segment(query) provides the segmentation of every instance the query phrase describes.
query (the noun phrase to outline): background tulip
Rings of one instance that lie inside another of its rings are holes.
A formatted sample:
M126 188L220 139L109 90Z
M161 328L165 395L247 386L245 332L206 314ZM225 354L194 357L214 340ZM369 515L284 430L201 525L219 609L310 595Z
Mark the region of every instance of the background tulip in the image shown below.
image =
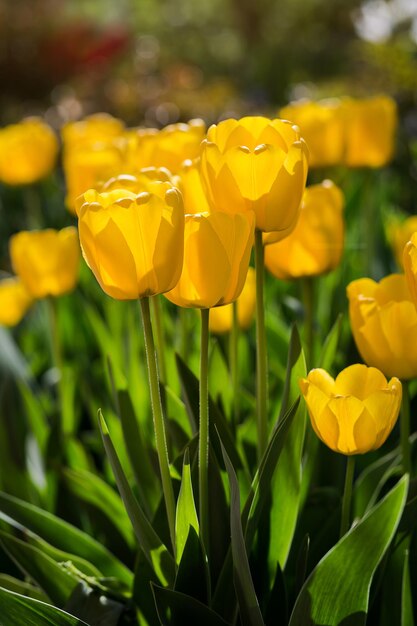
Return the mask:
M244 286L242 291L236 302L237 306L238 324L241 329L247 329L250 325L254 318L256 302L255 269L249 267ZM231 331L233 323L233 304L221 306L213 308L210 313L209 326L211 332L218 334L226 333Z
M397 264L400 268L404 268L404 247L411 238L415 231L417 233L417 216L413 215L400 222L396 220L388 224L387 229L387 238L395 257Z
M200 174L200 166L199 159L194 159L193 161L189 160L184 161L178 176L180 188L183 196L185 214L200 213L205 213L210 212L210 208L208 201L202 182Z
M0 281L0 325L11 326L17 325L21 320L32 303L33 299L20 279L16 278L7 278Z
M27 118L19 123L8 126L0 130L0 181L10 185L20 185L33 183L47 176L54 168L58 151L58 141L52 129L39 118Z
M417 312L408 289L405 276L398 274L392 274L378 283L368 278L359 279L350 283L347 288L347 293L349 300L349 313L352 332L359 351L362 357L367 364L378 368L389 376L397 376L402 379L409 379L417 376L417 352L414 348L417 344Z
M284 237L297 221L307 175L307 147L297 127L288 122L278 119L272 120L262 117L245 117L239 120L229 119L210 127L203 145L201 160L201 172L209 203L213 211L222 211L232 213L253 210L256 216L256 228L262 231L280 231Z
M80 256L80 250L77 231L75 227L68 227L59 231L50 229L35 231L22 231L11 237L10 242L10 254L13 267L30 294L35 298L43 298L49 296L60 296L73 290L77 282Z
M122 137L125 131L125 126L122 121L105 113L98 113L84 118L78 121L65 124L61 130L64 152L67 153L76 148L82 146L87 147L96 143L100 143Z
M410 294L415 305L417 308L417 232L411 236L410 242L409 240L404 248L403 255L405 274Z
M356 364L344 369L334 380L324 369L312 369L307 377L300 380L300 388L305 399L313 428L320 439L334 451L347 455L361 454L379 448L385 441L395 425L401 404L402 390L401 382L395 377L388 382L385 377L377 368Z
M233 215L218 212L210 214L185 215L184 252L184 263L181 276L176 287L166 294L167 298L179 306L197 308L209 308L233 302L240 294L244 285L248 268L251 250L253 244L254 216L249 212Z
M105 293L116 299L135 299L162 293L173 288L177 282L181 273L183 254L184 216L181 193L169 183L154 181L142 193L135 193L129 190L116 189L102 194L92 189L84 195L85 201L79 209L79 232L81 245L85 259Z
M268 270L279 279L292 279L323 274L335 268L339 263L343 252L344 242L344 231L343 208L344 200L342 191L330 181L325 181L321 184L312 186L307 188L304 194L298 221L294 229L284 240L265 246L265 264ZM267 243L269 235L273 237L275 233L268 233L265 238Z

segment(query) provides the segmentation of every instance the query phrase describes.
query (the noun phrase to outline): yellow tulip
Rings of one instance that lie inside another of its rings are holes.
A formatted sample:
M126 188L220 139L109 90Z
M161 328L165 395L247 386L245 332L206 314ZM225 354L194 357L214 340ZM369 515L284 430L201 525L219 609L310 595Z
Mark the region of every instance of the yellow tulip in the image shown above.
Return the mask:
M80 256L80 249L76 227L68 227L58 231L50 229L35 231L22 231L11 237L10 242L10 252L13 268L31 295L35 298L43 298L49 296L59 296L73 290L77 282Z
M240 295L237 299L237 308L238 324L241 329L246 330L250 325L254 318L256 303L256 289L255 270L249 266L244 286ZM210 331L216 334L226 333L231 331L233 324L233 304L228 304L223 306L219 306L212 309L210 313L209 324Z
M298 221L294 229L284 240L265 246L265 264L268 270L279 279L294 279L323 274L333 269L339 264L343 251L344 244L343 195L342 191L330 181L324 181L323 183L311 186L306 189L304 194ZM273 239L274 233L268 233L264 240L267 244L271 235Z
M135 299L162 293L173 288L180 277L183 257L184 215L181 193L168 182L148 181L146 188L141 192L118 188L100 193L93 189L84 194L84 202L79 209L79 232L81 245L84 257L104 292L113 298L121 300Z
M288 122L278 119L272 120L262 117L246 117L239 120L228 119L210 127L203 145L201 159L201 172L211 210L233 213L254 210L256 217L256 228L262 231L279 231L282 238L288 234L296 222L307 176L307 147L297 127Z
M217 212L209 214L194 214L185 216L184 249L184 262L181 276L176 286L165 295L172 302L182 307L201 308L209 308L230 303L237 299L243 289L248 268L254 233L254 217L252 212L231 215L226 213Z
M32 303L33 299L23 284L20 279L13 277L0 280L0 325L11 326L17 325L21 320Z
M351 327L356 344L362 357L367 364L378 368L388 376L397 376L402 379L409 379L417 376L417 352L414 348L417 344L417 312L408 289L405 276L400 274L393 274L383 279L378 283L368 278L359 279L350 283L347 288L347 293L349 300L349 311Z
M58 141L52 129L39 118L27 118L16 124L8 126L0 130L0 181L10 185L21 185L33 183L47 176L53 169L55 165L58 151Z
M385 377L377 368L356 364L344 369L334 380L324 369L312 369L307 377L300 380L300 388L306 402L312 426L318 437L332 450L347 455L362 454L380 447L385 441L395 425L401 405L402 391L401 381L394 377L388 383Z
M403 260L404 251L404 247L411 238L413 233L417 231L417 216L412 215L401 222L395 221L388 225L387 230L387 238L393 251L397 263L400 268L403 268L404 264Z
M66 152L82 146L87 147L97 143L104 143L122 137L125 132L125 126L122 121L105 113L98 113L84 118L78 121L65 124L61 130L64 151Z
M133 171L149 166L160 167L165 167L174 174L179 173L183 162L188 159L193 160L199 156L201 143L204 138L206 128L204 122L198 118L187 123L172 124L160 130L152 129L139 129L130 131L131 161L130 163Z
M280 110L279 114L281 118L290 120L299 127L300 131L308 146L310 155L309 163L311 167L322 167L342 164L344 154L344 125L342 105L340 99L329 99L316 102L307 100L302 100L292 103Z
M366 166L375 168L382 167L390 161L394 151L397 125L397 109L395 101L387 95L364 99L345 99L344 103L346 122L346 135L345 162L348 167L359 167Z
M405 274L410 294L415 305L417 308L417 232L415 232L405 246L403 254L404 254L403 259Z
M205 191L202 184L200 173L199 160L195 159L194 161L186 160L183 164L178 176L180 188L183 196L184 204L184 209L186 214L199 213L205 213L210 212L210 209Z

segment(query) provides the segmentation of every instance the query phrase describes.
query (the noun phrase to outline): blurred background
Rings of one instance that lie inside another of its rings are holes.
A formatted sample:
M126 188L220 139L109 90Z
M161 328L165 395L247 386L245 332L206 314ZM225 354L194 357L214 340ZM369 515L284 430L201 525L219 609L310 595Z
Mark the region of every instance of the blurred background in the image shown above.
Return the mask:
M0 69L2 80L0 115L2 124L14 122L26 115L42 114L53 127L101 110L121 117L129 124L141 124L157 127L198 116L210 122L226 116L257 112L272 113L290 100L305 96L314 98L348 94L357 96L386 92L394 96L399 103L408 134L417 134L417 118L414 111L417 88L417 0L278 0L120 0L116 3L112 0L0 0Z

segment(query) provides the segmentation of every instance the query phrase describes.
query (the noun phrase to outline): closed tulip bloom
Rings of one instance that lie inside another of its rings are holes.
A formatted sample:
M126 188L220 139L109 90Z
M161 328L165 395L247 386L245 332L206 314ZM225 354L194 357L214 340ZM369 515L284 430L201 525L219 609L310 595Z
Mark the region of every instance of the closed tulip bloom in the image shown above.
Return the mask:
M411 237L410 241L408 241L404 248L404 254L403 258L405 274L410 294L415 305L417 308L417 231Z
M122 137L125 132L125 126L122 121L105 113L98 113L84 118L78 121L65 124L61 131L64 151L66 152L81 146L87 147L96 143L100 143L113 140Z
M205 191L202 184L200 173L199 159L195 159L194 161L188 160L184 162L178 176L180 186L184 202L184 209L186 214L199 213L205 213L210 212L210 209Z
M387 226L387 238L395 257L397 264L400 268L404 268L404 247L411 238L415 231L417 233L417 216L414 215L407 218L402 222L394 221Z
M393 274L383 279L378 283L368 278L359 279L350 283L347 288L347 293L349 300L349 313L352 332L358 349L363 359L368 365L376 367L382 371L388 376L397 376L402 379L409 379L417 376L417 352L414 348L417 344L417 312L408 289L405 276L401 274Z
M84 257L104 292L113 298L121 300L135 299L166 292L174 287L180 277L183 257L184 215L181 193L168 182L155 181L148 184L146 190L137 193L130 190L116 189L101 193L91 190L84 194L85 202L79 207L79 236Z
M233 213L254 210L256 218L256 229L267 232L272 231L281 232L281 239L288 234L296 222L307 176L307 147L300 135L299 129L291 123L280 119L271 120L263 117L245 117L239 120L228 119L210 127L203 145L201 159L201 172L211 210Z
M346 119L346 137L345 162L348 167L361 167L365 166L376 168L386 165L392 158L394 152L397 126L397 109L395 101L387 95L364 99L346 99L344 103Z
M332 450L347 455L362 454L380 447L385 441L395 425L401 405L402 391L401 381L394 377L388 382L385 377L378 369L360 364L356 364L344 369L334 380L324 369L312 369L307 377L300 380L300 388L306 402L312 426L318 437Z
M256 303L255 269L249 267L245 283L242 291L240 295L237 299L237 306L238 324L241 329L246 330L250 325L254 319ZM212 309L210 313L209 324L210 331L216 334L223 334L231 331L233 324L233 304L228 304L223 306L219 306Z
M309 161L310 167L323 167L342 164L344 155L344 128L342 103L338 98L318 101L302 100L291 103L279 111L280 117L290 120L299 127L302 135L307 144L310 156Z
M193 160L200 155L201 143L205 136L206 127L203 121L198 118L187 123L172 124L160 130L152 129L139 129L130 132L131 164L134 170L150 166L167 168L173 174L178 174L184 161L188 159Z
M298 221L293 231L284 240L265 246L265 264L268 270L279 279L294 279L319 275L330 271L336 267L340 262L344 246L344 227L343 210L344 200L342 191L330 181L324 181L323 183L311 186L306 189L304 194ZM270 236L274 237L274 233L268 233L265 238L267 243Z
M0 280L0 325L11 327L17 325L24 316L33 301L33 299L20 279L13 277Z
M177 284L166 296L172 302L182 307L199 308L209 308L230 303L237 299L243 289L248 268L254 235L254 215L249 212L233 215L217 212L209 214L185 215L184 250L184 262L181 276Z
M35 231L22 231L11 237L10 242L10 254L13 267L30 294L35 298L43 298L49 296L60 296L73 290L77 282L80 257L80 249L76 227L68 227L59 231L50 229Z
M33 183L47 176L55 166L58 150L58 141L52 129L39 118L28 118L17 124L10 125L0 130L0 181L10 185L23 185Z

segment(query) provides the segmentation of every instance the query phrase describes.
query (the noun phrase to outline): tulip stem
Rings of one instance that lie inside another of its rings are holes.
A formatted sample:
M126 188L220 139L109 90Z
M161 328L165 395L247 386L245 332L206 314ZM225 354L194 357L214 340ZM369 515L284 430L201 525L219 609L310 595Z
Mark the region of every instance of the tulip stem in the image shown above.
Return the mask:
M167 383L166 361L165 356L165 346L164 333L162 321L163 317L161 311L161 306L160 295L155 295L152 300L154 319L156 330L156 347L160 379L163 384Z
M206 554L209 554L209 533L208 480L209 448L209 411L208 388L208 357L209 335L209 315L210 309L201 309L201 334L199 400L200 400L199 411L200 412L199 419L199 519L201 535Z
M403 381L402 386L402 394L401 417L400 429L401 435L401 441L403 468L404 473L411 474L411 454L409 437L410 435L410 399L408 381Z
M58 320L57 302L56 298L50 297L46 298L49 318L51 347L52 366L57 371L57 393L58 397L60 426L58 430L62 431L62 424L64 417L63 413L64 411L63 377L63 364L62 349L59 331Z
M140 303L144 336L149 380L152 410L155 435L156 446L162 482L163 493L167 515L170 536L174 553L175 555L175 501L173 487L170 472L167 444L161 398L160 394L157 361L151 321L149 301L148 297L140 298Z
M232 303L233 318L232 321L232 327L230 335L229 351L230 369L231 378L233 393L233 417L232 415L234 429L236 429L239 417L239 388L238 365L238 350L239 334L238 311L237 300Z
M352 455L347 457L346 473L345 477L345 481L342 505L342 510L340 532L340 539L347 533L350 525L350 515L352 495L355 464L355 456Z
M257 357L257 416L258 438L258 456L260 461L267 446L268 433L267 420L267 362L266 339L265 321L264 298L264 248L262 238L262 233L258 228L255 232L255 260L256 282L256 329Z
M306 355L307 368L310 368L314 366L314 279L310 277L307 277L302 280L302 286L304 310L304 320Z

